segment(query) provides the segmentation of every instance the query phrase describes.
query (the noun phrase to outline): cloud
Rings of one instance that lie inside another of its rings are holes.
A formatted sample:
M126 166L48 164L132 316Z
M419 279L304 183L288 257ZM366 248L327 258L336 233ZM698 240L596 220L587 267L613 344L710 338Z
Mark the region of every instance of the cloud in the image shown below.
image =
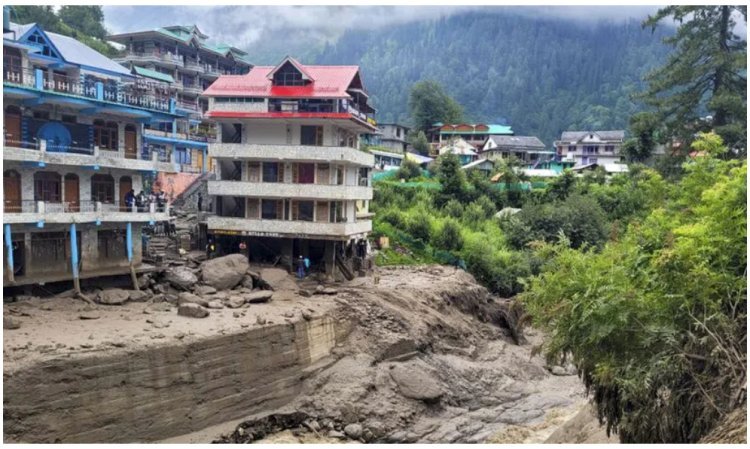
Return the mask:
M151 29L171 25L196 25L213 40L226 42L243 49L249 49L253 44L270 36L314 43L334 40L342 33L351 27L371 29L439 18L475 10L503 11L536 17L560 18L583 22L593 22L602 20L619 21L629 19L642 19L656 10L656 6L600 7L539 7L435 6L211 6L104 6L106 27L113 33Z

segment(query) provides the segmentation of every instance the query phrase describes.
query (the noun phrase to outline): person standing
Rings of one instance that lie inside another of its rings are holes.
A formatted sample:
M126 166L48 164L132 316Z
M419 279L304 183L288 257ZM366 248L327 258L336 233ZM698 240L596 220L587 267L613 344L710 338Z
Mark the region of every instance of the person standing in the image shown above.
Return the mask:
M305 272L305 268L304 259L302 255L300 255L297 261L297 277L301 280L304 276Z

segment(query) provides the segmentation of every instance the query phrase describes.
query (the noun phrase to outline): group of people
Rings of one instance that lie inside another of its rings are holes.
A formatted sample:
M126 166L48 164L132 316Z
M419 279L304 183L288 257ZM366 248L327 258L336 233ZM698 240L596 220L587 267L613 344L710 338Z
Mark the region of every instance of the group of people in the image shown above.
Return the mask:
M161 191L157 192L151 192L147 195L142 191L136 195L134 190L131 189L124 197L125 203L127 210L132 210L133 205L135 205L138 212L146 212L150 211L150 204L156 204L156 212L162 212L166 211L167 197L165 193Z

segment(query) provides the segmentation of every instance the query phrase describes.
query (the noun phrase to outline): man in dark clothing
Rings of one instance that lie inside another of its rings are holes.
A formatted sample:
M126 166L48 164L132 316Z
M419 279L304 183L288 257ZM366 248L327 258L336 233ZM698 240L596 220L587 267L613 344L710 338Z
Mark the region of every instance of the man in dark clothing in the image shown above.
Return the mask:
M133 204L135 201L135 193L133 189L132 189L128 192L127 192L124 198L126 207L128 212L131 211Z

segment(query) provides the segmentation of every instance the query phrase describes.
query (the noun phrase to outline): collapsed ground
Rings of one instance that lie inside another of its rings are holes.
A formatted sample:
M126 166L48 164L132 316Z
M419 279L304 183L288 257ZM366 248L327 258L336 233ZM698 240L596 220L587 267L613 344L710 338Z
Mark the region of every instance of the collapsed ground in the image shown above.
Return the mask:
M165 278L156 276L142 282L145 295L131 292L93 291L87 295L118 305L88 304L77 298L24 298L4 306L4 317L11 317L19 327L4 331L4 375L45 360L132 351L154 346L180 344L217 335L239 333L256 327L307 320L324 314L349 324L350 332L328 357L324 369L304 382L301 394L288 406L256 416L236 428L201 437L203 441L300 441L355 440L367 442L541 442L584 404L580 382L569 367L550 367L531 353L542 337L531 330L521 337L522 345L515 344L517 336L508 327L508 301L493 297L466 272L450 267L435 266L382 269L378 277L358 278L351 282L328 285L311 278L300 282L278 268L252 267L233 290L216 289L207 285L191 285L192 292L181 291L179 284L187 280L173 274L206 271L190 262ZM186 305L210 312L203 318L179 315L177 309ZM261 302L248 299L271 296ZM276 418L281 425L268 424Z

